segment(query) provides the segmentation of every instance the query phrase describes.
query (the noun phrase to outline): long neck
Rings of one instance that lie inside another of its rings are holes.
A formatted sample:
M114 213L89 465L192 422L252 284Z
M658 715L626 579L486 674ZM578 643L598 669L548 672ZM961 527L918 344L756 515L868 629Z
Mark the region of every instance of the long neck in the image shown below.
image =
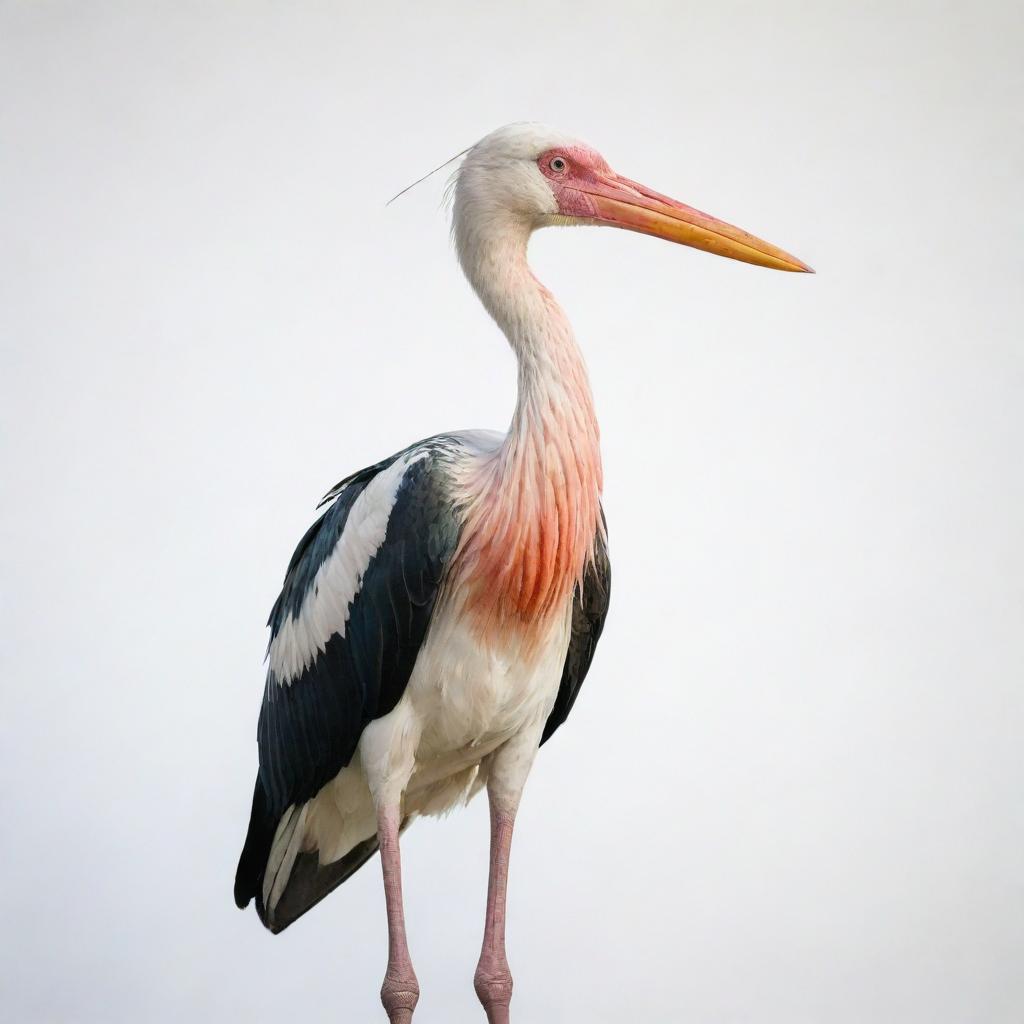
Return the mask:
M486 621L514 619L532 624L561 609L585 570L599 526L602 478L598 427L585 365L567 319L550 292L534 277L525 258L529 229L513 221L476 237L456 238L463 266L480 299L506 335L518 361L518 395L511 426L501 448L481 465L473 482L467 548L483 614Z

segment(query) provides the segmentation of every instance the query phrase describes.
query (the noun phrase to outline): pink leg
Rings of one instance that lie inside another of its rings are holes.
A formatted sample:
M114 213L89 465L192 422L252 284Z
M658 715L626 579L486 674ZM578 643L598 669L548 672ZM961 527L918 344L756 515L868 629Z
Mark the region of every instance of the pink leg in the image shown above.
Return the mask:
M507 881L510 850L516 811L501 810L492 793L490 801L490 862L485 929L481 953L474 979L475 990L485 1009L489 1024L509 1024L509 1011L513 982L506 956L505 941L505 921Z
M381 991L381 999L391 1024L410 1024L419 996L419 985L409 956L404 918L399 841L399 814L397 808L388 809L380 808L378 815L378 836L382 866L388 922L389 948L388 966Z

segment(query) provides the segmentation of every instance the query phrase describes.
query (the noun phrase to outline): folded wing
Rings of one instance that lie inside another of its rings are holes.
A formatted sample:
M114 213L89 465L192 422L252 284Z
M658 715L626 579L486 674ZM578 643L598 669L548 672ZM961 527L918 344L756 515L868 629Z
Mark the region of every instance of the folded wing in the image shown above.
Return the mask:
M343 480L328 496L330 506L301 540L290 563L280 595L271 613L267 676L258 729L260 764L248 833L236 876L235 899L243 907L255 896L261 917L269 926L265 901L280 877L280 892L297 855L301 807L350 762L366 724L392 710L403 694L427 631L444 573L457 544L461 525L451 501L449 468L454 447L443 438L431 439Z

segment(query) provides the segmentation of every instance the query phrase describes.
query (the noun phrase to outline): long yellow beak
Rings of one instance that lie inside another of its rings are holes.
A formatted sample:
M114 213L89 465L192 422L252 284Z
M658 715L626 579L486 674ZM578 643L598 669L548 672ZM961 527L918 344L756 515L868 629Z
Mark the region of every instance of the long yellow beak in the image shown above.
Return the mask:
M783 250L736 227L662 195L626 178L616 175L604 178L597 188L586 190L595 221L665 239L726 257L763 267L792 272L814 273L811 267Z

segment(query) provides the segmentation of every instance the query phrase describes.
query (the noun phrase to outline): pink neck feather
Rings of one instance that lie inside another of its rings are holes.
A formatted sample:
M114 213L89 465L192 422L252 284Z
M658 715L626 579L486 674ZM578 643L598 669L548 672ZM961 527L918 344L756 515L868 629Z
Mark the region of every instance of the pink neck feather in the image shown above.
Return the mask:
M564 610L593 553L594 540L600 525L601 464L598 426L584 362L567 319L551 294L535 279L526 262L526 232L510 230L493 233L490 239L459 240L462 264L485 305L506 334L519 362L518 401L508 435L500 448L477 466L467 483L468 513L457 576L484 634L516 632L536 635Z

